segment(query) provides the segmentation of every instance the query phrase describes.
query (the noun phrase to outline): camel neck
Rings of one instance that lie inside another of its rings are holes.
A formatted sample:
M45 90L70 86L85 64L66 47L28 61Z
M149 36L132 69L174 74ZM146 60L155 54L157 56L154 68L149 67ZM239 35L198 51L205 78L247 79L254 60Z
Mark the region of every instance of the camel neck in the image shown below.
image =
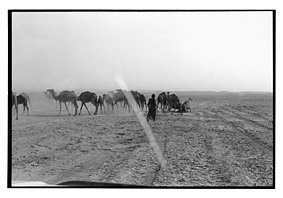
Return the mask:
M55 92L52 91L51 93L54 99L55 100L59 100L59 96L57 96L56 97Z

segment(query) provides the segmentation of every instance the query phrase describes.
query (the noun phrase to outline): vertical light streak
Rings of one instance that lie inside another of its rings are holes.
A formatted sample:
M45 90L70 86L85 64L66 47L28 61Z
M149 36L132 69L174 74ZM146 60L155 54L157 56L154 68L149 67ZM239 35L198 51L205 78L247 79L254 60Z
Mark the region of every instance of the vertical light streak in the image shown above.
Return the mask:
M124 80L120 75L116 75L115 78L120 87L125 95L129 103L132 107L134 110L135 114L140 122L149 141L153 149L162 168L165 167L166 163L167 163L165 157L164 159L163 154L156 140L155 136L154 136L151 128L147 122L145 117L143 113L137 104L127 85Z

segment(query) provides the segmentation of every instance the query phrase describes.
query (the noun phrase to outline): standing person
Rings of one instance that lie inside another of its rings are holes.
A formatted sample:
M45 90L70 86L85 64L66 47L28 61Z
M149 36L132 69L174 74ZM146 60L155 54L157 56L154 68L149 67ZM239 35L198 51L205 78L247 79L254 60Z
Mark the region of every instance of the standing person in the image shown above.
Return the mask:
M149 99L148 104L148 109L149 109L147 117L147 121L149 121L149 119L153 119L151 120L155 121L156 111L157 106L156 103L155 98L155 94L152 94L152 98Z

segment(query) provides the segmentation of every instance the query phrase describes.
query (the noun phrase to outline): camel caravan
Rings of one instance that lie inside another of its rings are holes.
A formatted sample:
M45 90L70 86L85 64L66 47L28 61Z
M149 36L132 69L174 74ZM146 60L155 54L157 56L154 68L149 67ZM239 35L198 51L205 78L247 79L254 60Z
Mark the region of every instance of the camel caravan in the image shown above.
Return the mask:
M59 103L59 116L61 113L63 103L69 115L71 115L69 109L70 103L75 110L74 116L80 115L83 107L84 106L90 116L91 114L86 104L87 103L91 103L95 108L94 115L97 115L99 106L100 108L100 113L105 112L105 106L107 106L107 112L114 111L114 108L120 108L126 111L130 112L130 109L136 107L139 111L143 111L147 112L149 107L145 96L137 91L127 91L119 89L116 89L116 91L111 91L98 97L95 93L87 91L83 92L78 96L76 95L74 91L63 91L58 94L52 89L47 89L44 93L45 97L49 100L49 107L51 102L56 102L56 108ZM158 95L156 103L157 110L160 109L163 114L166 112L176 113L176 112L180 113L191 112L191 98L182 103L180 102L179 97L173 94L163 92ZM26 93L22 93L18 96L12 91L12 107L15 106L16 112L16 119L18 119L18 105L23 104L23 115L27 108L27 115L29 115L29 110L28 103L31 107L30 97ZM131 95L134 101L128 101L127 93ZM78 111L78 100L81 104L79 112Z

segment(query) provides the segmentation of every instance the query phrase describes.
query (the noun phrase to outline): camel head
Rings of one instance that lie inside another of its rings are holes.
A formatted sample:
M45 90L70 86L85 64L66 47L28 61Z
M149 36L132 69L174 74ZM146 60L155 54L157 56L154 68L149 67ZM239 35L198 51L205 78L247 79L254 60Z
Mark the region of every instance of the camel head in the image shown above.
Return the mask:
M186 111L190 108L190 100L186 100L182 105L182 107L184 107Z
M48 91L54 99L57 100L58 100L58 96L56 96L56 94L54 90L55 89L47 89L47 93Z
M47 92L53 93L51 92L55 93L54 89L47 89Z

